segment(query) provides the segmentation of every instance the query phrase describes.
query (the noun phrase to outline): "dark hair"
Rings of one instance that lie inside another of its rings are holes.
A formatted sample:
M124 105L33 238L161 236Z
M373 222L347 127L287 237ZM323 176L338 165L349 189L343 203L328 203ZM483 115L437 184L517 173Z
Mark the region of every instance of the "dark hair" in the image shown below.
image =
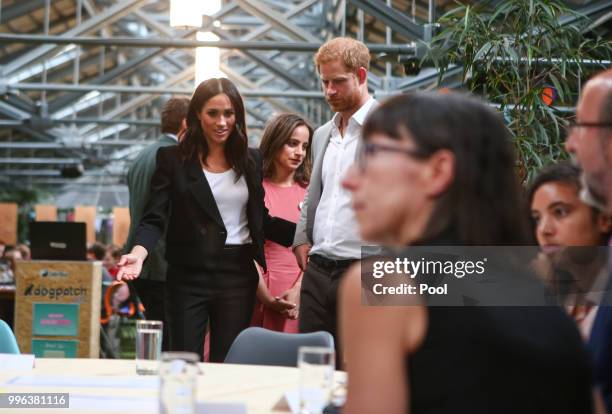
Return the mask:
M264 177L268 178L273 176L275 167L274 161L278 153L288 141L295 129L301 126L305 126L308 130L309 134L309 143L306 154L300 167L296 170L294 178L301 186L306 187L310 179L311 167L311 148L313 132L313 128L301 117L295 114L286 113L275 116L266 127L263 133L259 148L261 152L263 160L263 173Z
M536 191L542 186L549 183L560 183L570 185L574 187L577 195L582 188L581 177L581 172L580 168L568 162L560 162L558 163L549 165L543 168L534 179L530 186L527 195L528 207L530 210ZM596 207L590 206L592 219L595 223L600 214L605 214ZM602 235L602 243L607 242L610 233L606 233ZM531 219L532 231L535 235L536 223Z
M226 159L236 173L236 181L244 174L248 180L251 175L247 173L252 167L248 152L248 140L246 130L245 112L242 98L235 85L229 80L225 78L211 78L201 83L196 89L191 99L187 115L187 128L184 138L179 144L179 150L183 158L189 160L196 158L203 162L206 160L209 150L198 116L207 101L216 95L225 94L229 99L233 107L235 115L235 125L225 145L224 151Z
M87 248L87 252L93 254L97 261L98 260L103 260L106 253L106 246L103 244L99 242L95 242Z
M536 191L545 184L553 182L565 183L575 187L577 193L579 192L582 186L580 180L581 171L578 167L568 162L561 162L549 165L543 168L534 179L530 185L527 195L528 204L530 209Z
M437 201L424 233L418 243L425 243L450 231L457 243L463 245L522 245L528 242L528 228L524 215L520 214L521 201L520 188L515 171L515 159L509 134L499 114L485 104L474 98L459 94L438 95L431 93L411 93L391 98L374 111L364 124L363 135L366 140L374 133L381 133L399 141L409 133L420 153L426 158L443 149L451 151L455 159L454 179L447 190Z
M189 105L189 99L185 97L172 97L163 105L161 116L161 132L164 133L177 134L180 130L182 121L186 118Z
M119 246L115 245L112 245L107 248L111 256L115 259L120 259L123 253L123 248Z

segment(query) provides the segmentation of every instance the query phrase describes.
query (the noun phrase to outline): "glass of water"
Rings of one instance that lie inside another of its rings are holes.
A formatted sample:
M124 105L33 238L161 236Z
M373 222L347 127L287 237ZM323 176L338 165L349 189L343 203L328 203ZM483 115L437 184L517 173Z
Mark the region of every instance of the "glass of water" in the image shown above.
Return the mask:
M334 382L335 360L334 349L323 347L299 347L298 363L300 382L300 414L321 414L325 408L330 402Z
M160 369L159 373L160 377L160 388L159 399L160 407L159 414L194 414L197 394L197 376L199 372L198 363L200 358L197 354L189 352L164 352L161 358Z
M152 375L157 374L159 362L161 355L161 349L163 322L159 321L145 320L138 320L136 323L136 350L135 354L136 362L136 370L138 374L145 375Z

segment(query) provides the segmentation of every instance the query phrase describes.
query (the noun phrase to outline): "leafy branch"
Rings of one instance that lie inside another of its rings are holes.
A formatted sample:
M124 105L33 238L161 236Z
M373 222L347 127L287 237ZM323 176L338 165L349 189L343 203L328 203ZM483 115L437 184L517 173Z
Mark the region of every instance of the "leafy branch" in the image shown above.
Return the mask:
M443 29L430 43L425 59L431 61L439 71L439 83L451 68L458 67L462 69L461 84L472 92L483 96L501 110L513 138L522 180L528 180L544 165L566 156L563 147L564 132L562 127L570 113L560 109L573 107L577 99L580 82L592 72L603 69L603 65L592 65L585 60L609 60L612 55L612 42L583 35L589 20L567 7L560 0L508 0L496 5L489 3L471 5L459 4L439 19ZM563 25L560 17L574 17L574 23ZM550 89L557 96L547 96Z

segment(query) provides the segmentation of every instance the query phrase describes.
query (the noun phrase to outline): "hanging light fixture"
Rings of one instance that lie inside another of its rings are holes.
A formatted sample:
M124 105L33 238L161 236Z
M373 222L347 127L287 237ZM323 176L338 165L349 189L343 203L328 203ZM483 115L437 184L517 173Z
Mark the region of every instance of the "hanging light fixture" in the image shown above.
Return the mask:
M170 27L202 27L202 13L199 13L199 8L202 8L202 3L206 3L206 1L180 0L170 0Z
M216 47L196 47L195 82L195 86L199 85L204 80L215 77L223 77L227 76L220 70L220 50ZM221 0L207 0L201 2L201 10L203 15L212 16L218 12L221 8ZM207 41L218 41L220 37L209 31L205 32L198 32L196 36L196 40Z
M210 78L221 77L227 77L220 69L220 50L216 47L196 47L195 83L196 87L203 81ZM211 32L198 32L196 38L202 41L218 41L220 38Z

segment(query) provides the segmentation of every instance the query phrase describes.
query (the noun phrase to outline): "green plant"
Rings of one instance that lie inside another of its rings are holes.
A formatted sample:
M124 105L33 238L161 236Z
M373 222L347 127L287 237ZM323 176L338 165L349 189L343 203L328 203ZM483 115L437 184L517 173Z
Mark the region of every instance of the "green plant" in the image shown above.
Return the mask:
M584 61L609 59L612 54L612 43L598 38L585 37L583 33L588 21L557 0L505 0L496 4L489 2L472 5L460 4L440 18L439 22L443 29L430 43L426 59L431 60L440 72L439 82L454 66L462 69L461 83L471 91L482 96L500 109L512 134L519 163L519 170L522 180L528 180L544 165L567 156L563 148L563 124L572 113L578 94L580 82L592 72L602 68ZM557 96L551 106L544 101L553 89ZM564 24L562 20L573 22Z

